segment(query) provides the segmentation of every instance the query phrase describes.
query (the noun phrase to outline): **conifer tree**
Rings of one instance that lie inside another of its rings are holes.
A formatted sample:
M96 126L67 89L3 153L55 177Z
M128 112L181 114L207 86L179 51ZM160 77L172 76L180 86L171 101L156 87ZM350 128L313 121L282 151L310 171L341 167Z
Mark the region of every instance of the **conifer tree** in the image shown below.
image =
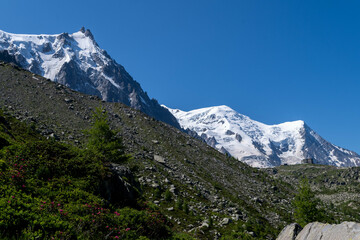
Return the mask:
M295 208L294 213L294 217L296 221L299 225L303 227L307 224L311 222L318 221L322 221L324 218L324 210L319 208L320 199L316 198L310 187L308 179L304 178L300 183L299 190L298 194L296 195L293 203Z
M127 160L130 157L124 154L124 148L122 144L121 138L117 136L117 132L111 129L108 122L107 112L102 108L96 108L96 109L93 115L93 120L92 127L86 131L88 138L86 147L91 153L96 155L101 158L103 162L115 162L119 163Z

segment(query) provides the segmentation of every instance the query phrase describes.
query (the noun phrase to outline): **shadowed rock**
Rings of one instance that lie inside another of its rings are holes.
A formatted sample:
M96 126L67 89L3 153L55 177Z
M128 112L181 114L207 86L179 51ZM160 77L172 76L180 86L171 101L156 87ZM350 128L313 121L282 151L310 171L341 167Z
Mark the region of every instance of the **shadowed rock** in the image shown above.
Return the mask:
M278 240L295 240L297 235L299 234L302 229L300 225L296 223L291 223L293 224L288 225L282 230L277 239Z

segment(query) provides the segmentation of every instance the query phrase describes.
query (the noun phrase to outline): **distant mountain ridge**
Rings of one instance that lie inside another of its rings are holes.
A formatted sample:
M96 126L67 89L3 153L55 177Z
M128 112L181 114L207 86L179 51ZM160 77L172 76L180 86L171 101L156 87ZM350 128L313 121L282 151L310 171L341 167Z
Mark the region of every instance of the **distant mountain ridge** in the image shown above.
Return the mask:
M15 34L5 32L0 30L0 60L14 63L21 67L51 80L67 86L74 90L87 94L96 95L106 101L111 102L120 102L139 110L159 120L179 128L179 125L174 117L154 99L150 99L145 91L143 91L139 83L134 80L124 68L109 56L107 52L99 47L90 31L83 28L81 30L72 34L65 33L52 35L37 35Z
M167 108L178 120L182 128L194 131L211 146L219 150L224 153L228 153L238 159L254 167L272 167L284 164L299 164L304 159L311 158L318 164L341 166L351 167L354 166L360 166L360 156L356 153L334 145L325 140L302 121L287 122L276 125L267 125L253 120L248 117L237 112L227 106L216 106L194 110L187 112L176 109Z

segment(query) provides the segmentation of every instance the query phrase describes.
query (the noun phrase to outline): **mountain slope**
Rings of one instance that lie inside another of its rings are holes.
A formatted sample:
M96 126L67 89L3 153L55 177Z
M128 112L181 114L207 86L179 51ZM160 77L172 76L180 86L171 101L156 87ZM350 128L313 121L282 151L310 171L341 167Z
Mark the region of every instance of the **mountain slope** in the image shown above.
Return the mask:
M47 137L79 146L84 142L84 132L91 124L91 116L94 109L100 107L106 109L112 129L118 130L125 147L126 153L131 154L133 158L128 164L138 179L144 192L145 199L160 208L161 212L170 218L172 223L177 230L186 231L191 231L197 239L214 239L215 235L226 235L226 231L232 234L232 230L252 232L261 239L265 239L267 235L274 236L278 233L276 229L290 222L291 199L295 194L294 188L282 182L273 180L268 174L252 168L245 164L222 154L204 143L167 124L157 121L141 112L131 108L121 103L110 103L101 101L98 97L85 95L22 69L17 69L8 64L0 63L0 106L5 112L30 125ZM188 207L190 213L186 214L183 210L179 210L181 201ZM203 226L211 216L214 225L208 228ZM164 200L165 193L170 196L170 200ZM260 228L254 229L255 224Z
M226 106L211 107L199 109L186 112L176 109L167 108L178 120L182 128L193 130L205 140L208 144L225 153L228 153L242 161L254 167L271 167L286 164L299 164L303 159L312 158L318 164L341 166L360 166L360 156L356 153L336 146L326 141L302 121L288 122L276 125L268 125L255 121L244 115L238 113L232 109Z
M296 181L293 176L297 179L307 176L312 183L314 177L323 188L322 199L333 198L333 192L329 192L328 185L332 190L334 186L345 192L351 187L352 192L358 192L359 167L346 170L331 166L307 165L283 166L276 168L258 170L223 154L209 146L175 128L154 119L121 103L110 103L102 101L97 97L85 95L22 69L0 62L0 114L3 109L5 116L11 115L31 126L30 134L35 130L48 138L80 146L84 141L84 129L90 128L92 111L98 106L106 109L112 129L116 129L122 138L126 153L131 154L133 158L126 163L141 185L144 199L168 218L176 232L187 232L196 239L239 239L275 239L282 227L292 222L293 206L291 202L296 192ZM336 198L345 207L340 209L328 204L324 207L336 216L337 221L359 221L359 217L356 213L358 204L352 206L350 217L347 199L356 202L357 195L348 195L344 200L344 195L339 193ZM9 138L4 139L11 143L10 139L22 142L22 138L12 132L8 132ZM0 131L7 131L8 127L2 128L5 119L0 117ZM0 137L0 148L8 144ZM292 174L283 174L281 169L291 170ZM7 205L7 199L1 203ZM13 219L19 219L18 213ZM20 130L21 134L28 130ZM328 170L319 170L320 167Z
M0 31L0 60L8 62L12 62L25 69L49 79L67 86L74 90L84 93L98 96L104 100L110 102L120 102L137 109L159 120L179 128L179 126L176 120L165 108L161 107L155 99L150 99L147 94L135 80L128 74L124 68L108 55L106 51L100 48L96 42L91 32L82 28L80 31L72 34L65 33L54 35L35 35L13 34Z

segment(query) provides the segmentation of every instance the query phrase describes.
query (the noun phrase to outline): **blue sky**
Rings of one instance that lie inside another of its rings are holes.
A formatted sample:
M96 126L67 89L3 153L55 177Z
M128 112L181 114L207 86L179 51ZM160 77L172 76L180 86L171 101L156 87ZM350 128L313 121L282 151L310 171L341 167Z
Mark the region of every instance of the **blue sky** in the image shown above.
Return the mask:
M272 124L301 119L326 139L337 145L360 152L360 112L358 106L360 102L360 24L360 1L342 1L320 0L316 1L264 0L248 1L234 0L177 0L126 0L83 1L3 0L0 18L0 29L11 33L48 33L75 32L84 26L92 31L97 42L140 83L149 96L170 107L185 110L224 104L254 119L268 124Z

